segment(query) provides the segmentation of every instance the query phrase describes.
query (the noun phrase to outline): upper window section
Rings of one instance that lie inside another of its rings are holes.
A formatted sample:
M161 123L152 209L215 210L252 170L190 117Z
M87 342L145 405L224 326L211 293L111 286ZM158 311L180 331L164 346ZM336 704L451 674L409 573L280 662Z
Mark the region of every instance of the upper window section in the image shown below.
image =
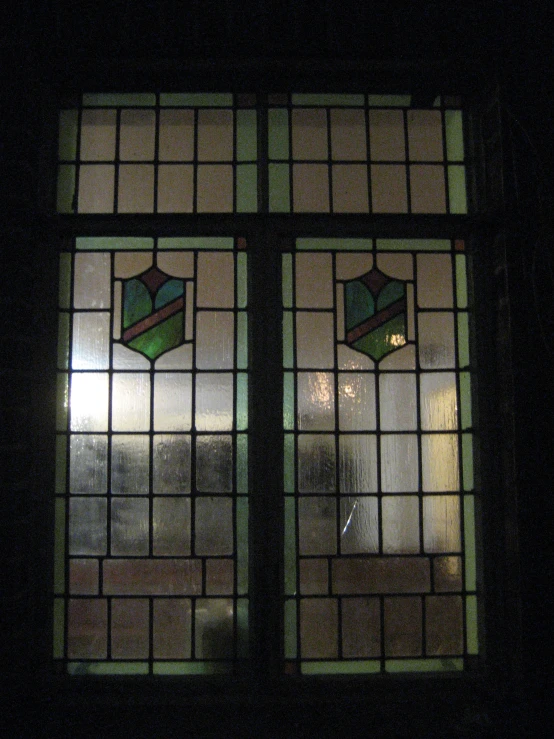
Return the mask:
M257 121L254 96L217 93L147 94L84 94L78 106L61 109L59 121L59 158L57 210L62 213L183 213L257 212Z

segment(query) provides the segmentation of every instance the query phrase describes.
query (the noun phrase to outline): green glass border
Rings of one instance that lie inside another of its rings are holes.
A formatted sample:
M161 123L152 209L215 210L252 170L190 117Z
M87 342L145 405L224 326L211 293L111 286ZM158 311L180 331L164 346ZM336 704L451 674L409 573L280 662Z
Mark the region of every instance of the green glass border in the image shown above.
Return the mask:
M290 157L289 142L289 114L287 109L270 109L268 111L268 156L270 160L284 160L288 161Z
M451 109L445 110L444 115L446 138L447 157L448 161L463 161L464 157L463 124L462 111Z
M469 327L468 312L461 312L457 314L458 342L458 360L460 368L465 368L470 365L469 344Z
M62 659L64 655L64 643L65 621L65 599L61 598L55 598L53 605L53 659Z
M283 379L283 430L290 431L294 429L294 401L295 397L294 372L285 372Z
M340 661L320 661L316 662L304 661L300 663L301 674L310 675L353 674L373 674L381 672L381 662L378 660L342 660Z
M467 194L466 185L465 166L461 165L448 165L448 176L449 198L450 213L455 214L467 214Z
M60 164L58 168L57 191L56 209L58 213L64 213L66 214L73 213L73 204L75 192L76 174L76 167L72 164Z
M295 472L294 449L294 434L289 433L284 435L284 489L285 493L294 493L295 487Z
M149 237L77 237L75 241L76 250L92 250L113 251L136 250L142 250L153 251L154 245L154 239Z
M247 316L245 312L240 311L237 315L237 369L247 369L248 365L248 329Z
M295 523L296 519L295 500L290 496L286 496L284 504L285 506L285 513L284 556L285 557L284 568L285 594L293 596L296 592L296 569L297 565Z
M240 494L248 493L248 436L245 434L238 434L237 437L237 460L236 458L237 492Z
M373 247L373 240L365 238L327 238L298 238L296 241L296 249L301 250L356 251L371 251Z
M421 659L411 659L385 660L385 671L392 673L421 672L445 672L462 671L464 668L464 662L463 658L425 658Z
M244 372L238 372L236 379L237 386L236 389L237 394L236 407L236 427L238 431L245 431L248 427L248 374Z
M285 618L284 650L286 659L294 659L297 655L297 620L296 601L293 599L287 599L284 604Z
M408 251L452 251L452 243L450 239L430 239L376 239L376 246L377 250Z
M472 415L471 392L471 377L470 373L466 371L459 372L460 392L460 416L462 430L470 429L472 426Z
M474 489L474 478L473 455L473 435L470 433L462 433L462 463L463 485L464 491L470 491Z
M271 163L268 165L269 185L269 211L286 213L290 212L290 181L289 176L290 172L290 168L288 164L275 164Z
M370 95L367 96L368 107L411 107L411 95Z
M283 366L288 369L293 367L294 360L293 357L293 339L294 333L293 324L294 324L292 311L283 311Z
M456 278L456 291L457 307L460 309L467 309L468 305L467 278L467 273L466 256L462 254L455 254Z
M464 495L464 545L465 583L465 588L470 591L475 591L476 587L476 553L475 530L475 497L472 495Z
M364 94L336 94L330 93L322 94L300 93L293 93L291 97L292 105L297 106L350 106L363 107L365 103Z
M67 443L65 435L58 435L56 439L56 462L55 485L55 493L62 495L66 493L66 475L67 453Z
M257 212L258 206L258 193L257 191L258 169L256 164L238 164L236 168L236 208L238 213L253 213Z
M71 282L71 264L72 256L68 253L62 253L60 256L59 283L58 300L60 309L70 309Z
M237 552L237 593L242 596L248 592L248 581L249 583L248 568L249 540L248 535L249 509L249 501L247 497L239 496L236 501Z
M59 116L58 151L58 158L61 160L75 160L77 151L77 143L78 111L75 109L67 109L65 110L60 110Z
M66 515L65 498L56 497L55 502L54 545L54 593L60 595L65 592L65 545Z
M178 662L167 662L155 661L153 664L153 675L203 675L228 674L232 672L234 666L229 662L200 661Z
M57 379L57 398L56 421L56 430L61 431L67 431L69 399L69 382L68 373L63 373L59 372Z
M57 358L57 369L68 369L69 349L69 314L61 311L58 316L58 335Z
M478 634L478 611L477 596L473 595L466 595L466 641L468 654L475 655L479 653Z
M149 672L149 663L140 661L132 662L103 661L101 662L80 662L74 661L68 663L67 668L69 674L76 675L147 675Z
M158 238L157 245L159 250L171 250L175 249L182 250L200 249L225 250L233 250L235 247L234 237L212 237L204 236L202 237L162 237Z
M247 598L238 598L236 602L237 632L236 638L237 640L237 657L240 659L246 659L249 655L249 603Z
M237 111L236 116L236 157L238 162L251 161L256 161L258 157L257 144L257 114L256 110L242 109Z
M292 273L292 254L284 254L282 257L282 290L283 308L292 308L293 304Z
M85 93L82 97L82 107L146 107L156 106L156 95L153 93Z
M160 106L197 107L233 107L233 93L160 93Z

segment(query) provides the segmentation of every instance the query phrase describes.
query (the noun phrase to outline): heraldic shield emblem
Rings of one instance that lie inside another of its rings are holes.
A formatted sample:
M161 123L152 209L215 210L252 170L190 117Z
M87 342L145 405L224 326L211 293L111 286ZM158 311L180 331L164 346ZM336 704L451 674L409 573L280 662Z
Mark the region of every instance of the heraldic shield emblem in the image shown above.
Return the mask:
M142 354L150 360L154 360L162 354L184 343L184 319L185 287L184 280L167 275L156 267L152 267L141 275L123 281L122 343L130 348Z
M384 357L407 343L406 326L407 301L406 296L406 283L392 278L374 268L365 274L345 283L344 299L346 338L347 345L376 361L380 360Z

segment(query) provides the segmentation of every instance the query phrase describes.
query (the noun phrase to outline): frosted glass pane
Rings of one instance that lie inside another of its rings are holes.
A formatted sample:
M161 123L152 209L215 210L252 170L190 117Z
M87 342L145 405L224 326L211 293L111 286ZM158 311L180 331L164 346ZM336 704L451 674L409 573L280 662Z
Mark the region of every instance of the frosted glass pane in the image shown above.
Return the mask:
M112 363L113 369L133 370L150 370L150 362L142 355L118 343L112 343Z
M154 166L150 165L130 165L124 164L119 166L118 195L118 212L123 213L149 213L153 212L154 181Z
M411 430L417 428L417 407L416 378L414 374L394 373L382 373L379 378L380 410L380 426L382 430Z
M298 368L332 368L334 364L334 336L333 315L329 313L318 313L298 312L296 317L297 363Z
M404 435L389 434L381 436L381 487L384 492L409 492L418 490L418 469L417 436L408 434Z
M337 347L337 365L340 370L354 370L373 369L375 365L373 361L361 353L350 348L343 344L339 344ZM395 352L393 356L394 356L398 353Z
M332 109L331 114L331 143L332 159L337 160L366 160L367 156L366 139L366 126L364 110L348 110Z
M377 452L376 437L372 435L344 435L339 438L339 484L341 493L365 493L377 491Z
M459 552L461 547L460 524L460 502L458 496L424 496L423 501L423 520L424 548L426 552Z
M107 521L106 517L107 503L106 498L72 498L69 503L70 510L69 523L69 553L77 555L106 554L107 536Z
M338 616L337 599L302 599L300 611L301 656L305 659L310 658L327 658L332 659L338 657Z
M154 385L154 431L180 431L191 430L192 383L191 373L160 373L155 374Z
M109 308L111 304L110 289L110 254L75 254L74 285L74 305L76 309L99 308Z
M408 110L407 114L409 153L410 160L432 161L441 161L443 157L442 132L442 124L440 111L421 110Z
M377 498L362 496L354 498L342 498L340 505L340 530L341 534L340 545L342 554L363 553L376 553L379 549L379 537L378 504Z
M148 436L142 435L114 435L112 439L111 474L111 493L116 494L140 494L147 495L149 491L149 459L150 441Z
M303 594L328 594L328 564L326 559L305 559L299 561L300 577L300 592Z
M79 173L78 213L112 213L114 208L114 165L81 165Z
M155 435L153 450L153 493L158 494L172 494L189 493L191 488L190 470L191 456L191 446L190 435Z
M309 160L328 159L327 116L325 110L304 109L292 111L292 153L293 159Z
M349 658L379 656L381 651L380 636L381 627L380 622L380 606L378 598L349 598L342 600L341 621L343 656Z
M411 208L413 213L446 213L446 206L445 176L443 167L439 166L425 165L413 165L409 167L410 175Z
M321 435L303 434L298 437L298 488L300 492L312 492L321 493L332 492L336 489L335 470L335 441L332 435Z
M423 434L422 439L422 482L424 491L445 491L458 490L460 485L458 463L458 437L454 434Z
M234 314L229 312L201 311L197 315L196 366L200 369L232 369L234 360Z
M412 597L397 598L385 598L384 605L385 652L386 656L416 656L422 654L422 607L420 598Z
M84 435L73 434L70 440L70 493L75 494L95 494L100 495L107 493L107 436L90 434Z
M147 658L149 647L149 602L145 599L113 599L111 603L111 657L116 658Z
M211 307L230 308L234 307L234 266L233 255L228 253L217 253L210 252L198 254L197 303L198 307Z
M233 594L233 576L234 564L232 560L228 559L211 559L206 561L206 594Z
M115 156L116 126L116 110L83 110L81 122L80 159L84 161L107 161L114 160Z
M119 156L120 160L154 160L155 131L155 115L154 111L144 110L123 110L121 113L119 151Z
M298 501L299 547L300 554L334 554L337 550L336 502L334 498L324 497L301 497Z
M406 168L401 165L371 165L371 178L372 210L376 213L390 213L407 212Z
M194 115L194 110L161 110L159 120L159 145L158 156L161 161L191 161L193 157Z
M452 261L450 255L440 254L417 254L417 294L418 306L426 308L453 308Z
M195 555L224 555L233 553L233 532L232 517L233 503L229 498L219 497L198 497L195 502Z
M297 380L298 426L300 430L333 430L335 425L334 379L332 373L315 372L313 373L298 373Z
M189 498L155 497L153 503L153 556L173 556L190 554L191 515Z
M97 659L106 657L107 639L107 600L96 600L84 598L82 599L71 599L68 604L68 632L67 636L68 658L74 658Z
M368 171L367 166L358 164L346 165L341 164L332 166L333 212L338 213L342 212L347 213L367 213L369 208L368 203Z
M144 498L122 498L114 497L111 503L111 553L115 555L135 556L148 554L149 546L149 501Z
M73 369L105 369L109 368L110 320L110 313L75 313L73 319L73 332L72 365Z
M395 252L391 253L383 253L381 252L377 254L376 263L377 268L390 276L400 280L413 280L413 259L412 255Z
M231 212L233 209L233 170L231 166L225 165L199 165L197 169L197 212Z
M192 369L192 344L187 344L165 353L155 361L155 366L156 370L167 369Z
M204 598L196 600L195 617L195 658L204 660L211 659L232 658L234 641L233 624L233 601L229 599L209 599Z
M329 173L327 165L311 164L293 164L293 208L295 212L329 212Z
M229 110L198 110L198 160L203 161L231 161L233 157L233 112Z
M422 373L420 377L421 427L425 430L445 430L457 428L457 410L456 383L454 373Z
M231 437L226 435L198 436L196 447L196 473L197 489L201 492L207 492L220 493L231 492L232 488L233 470L232 441Z
M198 373L196 377L196 386L195 425L197 430L208 431L214 431L231 430L233 426L233 375L229 373Z
M303 253L297 255L295 260L296 274L296 308L333 308L333 300L332 259L331 254L323 254Z
M414 496L384 496L382 502L383 552L387 554L416 553L420 552L419 529L419 499Z
M112 427L114 431L148 431L150 427L150 376L146 373L114 373L112 380Z
M377 110L373 110L369 112L370 135L370 152L372 161L400 161L405 159L405 145L403 115L402 111Z
M461 654L463 650L463 623L462 598L458 596L429 596L425 598L426 626L426 653L434 655L442 655Z
M338 380L339 404L339 427L341 431L366 430L374 430L376 424L375 401L375 379L373 374L365 373L340 373Z
M192 165L159 165L158 170L157 212L171 212L178 213L185 212L190 213L193 209L193 169Z
M118 278L128 278L137 275L146 270L153 264L153 258L152 253L144 252L125 251L121 252L116 252L114 256L114 276Z
M373 255L361 253L339 253L335 255L336 265L336 273L337 279L348 280L359 276L371 270L373 266Z
M438 313L420 313L418 318L419 340L419 358L422 369L432 369L453 368L455 364L454 323L454 315L450 313Z
M72 431L107 431L108 425L108 373L88 373L74 372L71 377L70 401L71 427Z
M191 610L190 599L166 599L158 598L153 601L154 620L153 625L153 647L155 659L185 659L190 657L191 645Z

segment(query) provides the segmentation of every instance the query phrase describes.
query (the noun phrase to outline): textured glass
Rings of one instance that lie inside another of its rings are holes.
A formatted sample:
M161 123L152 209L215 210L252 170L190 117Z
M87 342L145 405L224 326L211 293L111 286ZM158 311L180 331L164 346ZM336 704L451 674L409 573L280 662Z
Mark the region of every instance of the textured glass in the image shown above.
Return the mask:
M476 552L475 529L475 500L474 496L466 495L463 500L464 508L464 542L465 564L465 585L468 590L475 590L476 586Z
M460 367L463 368L468 366L470 362L469 351L469 330L468 313L457 313L458 331L458 359Z
M76 170L75 165L66 165L62 164L58 168L56 210L61 213L73 213L75 206L74 198L75 194Z
M145 373L114 373L112 380L112 427L114 431L148 431L150 427L150 376Z
M298 312L296 316L296 335L297 367L302 368L332 368L334 364L334 348L333 313L320 313Z
M248 377L246 373L238 373L236 377L236 430L243 431L248 428Z
M112 555L129 556L148 555L149 545L149 501L144 498L122 498L114 497L111 502L111 533L110 546Z
M348 280L355 278L370 271L374 265L373 255L365 253L343 253L338 252L335 257L336 265L336 275L337 279ZM371 249L371 244L367 246Z
M110 269L110 258L108 254L79 253L75 255L74 272L74 309L110 308L111 300Z
M332 178L333 212L338 213L367 213L369 205L368 184L368 173L366 165L354 164L337 164L332 166Z
M303 434L298 437L298 488L300 492L311 492L320 493L333 492L336 486L335 475L335 446L334 437L330 435L324 435Z
M153 641L154 659L186 659L190 657L191 645L191 604L189 599L166 599L160 598L153 601Z
M344 435L339 438L339 484L341 493L365 493L377 491L377 443L375 435Z
M195 614L195 655L197 659L211 659L232 658L234 641L233 624L233 601L229 599L215 599L203 598L196 601Z
M83 435L74 433L70 438L70 493L75 494L105 494L107 490L107 436L103 435L89 434Z
M155 111L137 109L139 110L122 110L121 115L119 135L119 160L153 160L155 145Z
M292 93L292 105L328 106L331 105L356 106L362 106L364 99L363 95L357 94L315 93Z
M69 658L97 659L106 657L107 645L107 599L90 599L84 598L82 599L70 599L68 605L68 619L67 650Z
M329 193L328 170L327 165L311 164L295 164L293 167L293 208L295 212L329 212L330 207L329 200Z
M197 307L218 308L233 308L235 299L234 290L234 263L232 253L198 253L197 299Z
M422 482L423 490L429 492L454 491L459 489L458 449L458 437L454 434L439 434L422 434Z
M197 373L196 378L195 411L195 425L197 430L208 431L216 431L231 430L233 426L233 375L229 373Z
M461 541L460 528L460 498L454 495L444 496L423 496L423 526L424 546L425 552L460 552Z
M457 307L461 309L466 309L468 306L467 281L466 262L466 256L462 254L457 254L455 257L456 271L456 285Z
M369 114L370 140L371 161L399 161L405 159L405 148L403 114L401 111L380 110L372 110Z
M444 170L442 166L422 165L411 165L409 169L410 175L410 187L411 209L413 213L446 213L446 198Z
M115 169L114 165L95 164L97 165L81 165L79 169L79 180L78 213L112 213L114 209L114 179Z
M332 109L331 114L331 151L333 160L352 160L365 161L367 157L366 138L366 126L364 110L342 109Z
M248 542L249 508L248 499L244 497L239 497L236 502L236 520L237 552L237 591L239 594L246 593L248 588L248 571L249 551ZM232 582L231 580L230 593L232 590Z
M299 109L292 112L292 155L295 160L327 159L328 155L327 120L326 110L308 109Z
M418 469L417 436L408 434L404 435L391 434L381 436L381 487L384 492L418 492ZM437 459L436 465L440 464Z
M69 519L69 553L79 555L106 555L107 539L107 503L106 498L94 497L73 497L69 503L70 508Z
M429 561L423 558L405 557L398 557L375 558L359 557L340 558L333 560L332 574L333 580L332 588L334 593L348 595L380 593L421 593L430 591L430 584Z
M422 654L422 607L420 598L412 597L395 598L391 597L384 599L384 609L385 617L384 621L385 651L386 656L413 656Z
M333 300L332 263L330 254L319 254L301 253L296 256L295 263L296 288L295 295L297 308L333 308Z
M107 369L109 365L109 341L110 319L109 313L75 313L73 319L72 369Z
M197 144L198 160L203 161L229 161L233 159L233 112L229 110L198 110L198 140Z
M173 556L190 554L191 516L190 510L191 506L189 498L162 497L156 497L153 502L153 556Z
M387 554L415 554L420 552L419 525L419 499L414 496L384 496L382 502L383 552Z
M61 110L59 114L59 127L58 150L58 155L60 160L74 160L76 156L77 124L77 118L78 114L77 110Z
M71 594L83 594L93 595L98 593L99 583L99 568L97 559L80 559L72 558L70 561L70 572L69 577L70 587L69 589Z
M433 655L461 654L463 650L463 622L462 599L458 596L426 596L425 603L426 653Z
M360 496L343 498L340 502L340 546L342 554L366 553L376 553L379 549L378 503L376 497Z
M453 308L452 270L452 260L450 255L438 254L417 254L417 297L419 306L425 308Z
M419 336L418 334L419 359L422 369L434 369L453 368L455 364L454 317L453 313L439 312L419 313L418 320Z
M287 495L284 502L285 529L284 534L284 586L286 594L292 594L296 592L296 536L295 525L296 519L295 500Z
M447 152L447 158L451 161L462 161L464 157L463 128L462 125L462 110L446 110L444 114L445 121Z
M202 583L202 569L200 560L184 559L161 559L114 558L105 560L103 568L104 576L104 592L108 595L194 595L201 593Z
M289 136L288 113L287 109L269 109L268 114L269 142L269 155L270 159L289 159Z
M328 594L328 563L326 559L317 559L300 559L299 563L300 575L300 590L303 595L318 594ZM293 592L295 583L293 581L291 590L290 586L287 592Z
M257 212L257 165L238 165L236 171L236 208L237 212Z
M233 208L233 170L231 166L227 165L199 165L197 169L197 212L232 212Z
M230 436L223 435L198 436L196 448L196 475L197 489L202 492L223 493L232 491L232 473L233 469L232 448L232 440Z
M200 369L233 369L234 349L234 316L231 312L215 311L202 311L197 314L196 366Z
M147 599L111 599L111 653L113 658L148 658L149 640L149 603Z
M55 498L55 518L54 527L55 545L53 579L55 593L63 593L65 589L65 550L66 538L65 534L66 528L66 503L65 499Z
M289 176L290 168L288 164L269 164L269 208L270 212L290 212L290 181Z
M170 165L159 165L158 170L157 195L157 212L162 213L193 212L193 178L194 174L192 165L186 165L172 164Z
M302 555L327 554L334 554L337 550L336 502L334 498L328 497L302 497L298 500L299 552Z
M303 431L310 430L333 430L335 426L334 380L332 373L318 372L306 373L302 372L297 374L297 398L298 428Z
M381 430L395 431L416 429L417 425L416 378L414 374L394 373L382 373L379 377L380 425Z
M381 651L380 638L381 627L380 622L380 606L377 598L348 598L342 600L341 618L342 634L342 644L343 656L356 658L365 657L379 656ZM367 672L367 665L365 665L363 672Z
M208 559L206 562L206 594L211 595L232 594L233 590L233 561L229 559Z
M191 426L192 380L191 373L166 373L158 372L154 378L154 431L183 431L190 430Z
M302 599L300 605L300 632L301 654L302 658L338 658L338 604L337 599Z
M70 400L71 422L71 430L76 431L108 431L108 388L109 379L107 373L95 373L73 372L71 378Z
M154 165L146 165L123 164L119 166L118 185L118 212L123 213L149 213L153 212L154 184Z
M467 213L467 203L466 186L465 167L458 165L452 165L448 167L448 178L449 196L450 212L454 214L463 214Z
M432 161L439 161L443 160L442 128L441 115L440 111L428 110L409 110L407 113L409 156L411 160Z
M406 170L402 165L383 165L371 165L371 180L372 210L376 213L390 213L407 212Z
M457 429L457 417L456 380L454 373L446 372L444 373L421 373L420 378L420 399L421 429L426 430L440 430Z
M374 430L376 424L375 401L375 378L373 374L365 373L340 373L338 377L339 409L339 427L341 431Z
M83 110L81 122L80 155L81 161L113 161L115 157L116 129L116 110Z
M293 365L293 315L290 311L283 311L283 366L290 369Z
M194 110L161 110L159 116L159 133L158 156L161 161L189 161L193 160L194 124Z
M248 161L257 159L257 118L255 110L238 110L236 114L237 120L237 161Z
M148 437L143 435L113 435L111 443L111 490L113 494L149 494L149 455L150 441Z
M227 555L233 553L233 527L232 514L233 502L228 498L218 496L216 497L198 497L195 502L194 524L195 530L194 550L196 555Z
M58 341L57 364L58 369L68 369L69 341L69 315L66 313L60 313L58 317Z
M466 433L468 434L462 434L463 476L463 486L464 490L473 490L474 486L473 452L473 439L472 434Z
M189 493L191 488L190 466L191 460L191 441L189 435L155 435L153 443L153 492L159 494L176 494Z
M237 447L236 454L236 459L237 491L239 493L248 493L248 437L244 434L238 434L236 440Z

